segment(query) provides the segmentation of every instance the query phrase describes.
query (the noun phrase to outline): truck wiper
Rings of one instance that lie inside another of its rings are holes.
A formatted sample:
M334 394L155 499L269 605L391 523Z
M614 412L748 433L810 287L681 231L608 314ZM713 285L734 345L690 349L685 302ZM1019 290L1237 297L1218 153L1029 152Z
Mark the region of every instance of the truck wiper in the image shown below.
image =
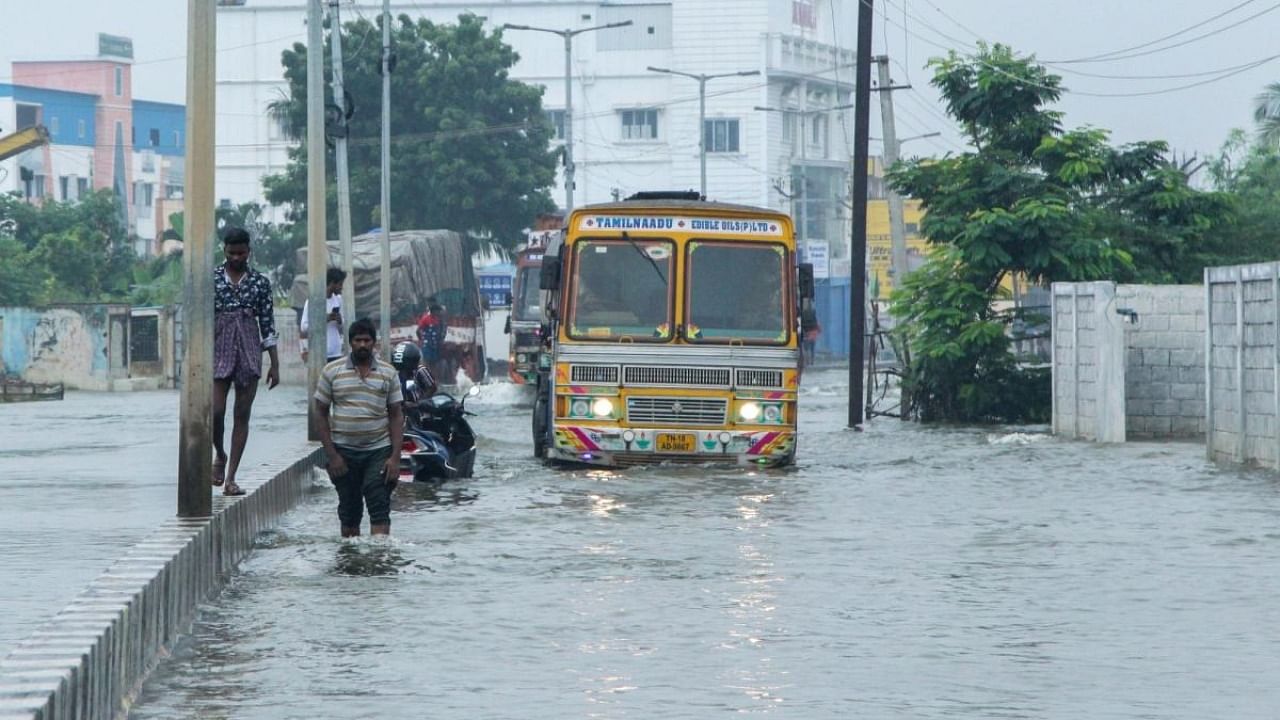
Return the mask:
M664 286L667 287L667 280L659 266L653 258L645 252L643 248L630 237L629 233L624 231L621 235L622 239L632 246L638 253L648 261L658 275Z

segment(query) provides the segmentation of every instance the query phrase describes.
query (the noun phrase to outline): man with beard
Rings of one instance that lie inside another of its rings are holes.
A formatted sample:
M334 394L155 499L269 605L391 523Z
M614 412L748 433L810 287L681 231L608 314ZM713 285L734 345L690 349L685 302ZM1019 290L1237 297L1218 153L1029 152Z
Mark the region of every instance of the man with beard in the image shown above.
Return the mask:
M342 537L359 537L363 510L367 507L372 535L387 535L390 531L390 495L398 481L403 429L402 394L398 373L392 365L378 362L374 354L376 330L371 320L363 318L351 324L348 333L350 356L330 362L322 371L314 396L314 411L320 439L328 458L327 471L339 497L338 511Z
M224 495L233 496L246 494L236 483L236 475L247 440L252 406L261 374L262 354L264 350L270 355L270 366L267 373L268 390L279 384L277 336L274 326L274 306L271 285L267 277L249 267L250 236L243 228L232 228L223 235L225 261L214 270L215 320L214 354L213 441L216 454L213 466L213 485L224 485ZM230 458L225 451L223 444L227 398L233 384L236 388Z

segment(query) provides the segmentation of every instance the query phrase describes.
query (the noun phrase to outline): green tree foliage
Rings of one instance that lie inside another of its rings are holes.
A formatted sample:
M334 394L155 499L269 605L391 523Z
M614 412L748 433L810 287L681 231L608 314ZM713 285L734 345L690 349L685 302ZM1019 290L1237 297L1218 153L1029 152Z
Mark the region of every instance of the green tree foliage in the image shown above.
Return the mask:
M548 192L555 173L555 155L548 149L551 131L541 107L542 89L509 79L508 72L519 57L498 33L487 33L478 17L463 14L456 25L442 25L401 15L392 32L397 64L391 78L392 106L391 200L393 228L449 228L511 248L535 214L555 209ZM377 209L380 202L380 121L381 91L379 27L362 19L344 25L344 84L355 112L349 123L349 160L354 233L379 223ZM297 138L304 134L306 125L306 47L299 42L281 56L290 93L272 108ZM291 206L291 220L305 220L306 182L306 149L302 146L291 149L286 171L264 181L268 201ZM329 234L336 235L336 195L332 152L327 153ZM329 89L329 48L326 44L326 85Z
M136 261L131 240L119 221L118 200L110 190L100 190L75 203L48 202L41 206L33 205L13 196L0 196L0 241L4 246L3 255L6 268L0 272L0 295L10 304L43 304L61 302L87 302L122 299L128 294Z
M931 61L934 84L976 150L940 159L915 160L892 168L889 179L899 191L921 199L925 212L921 230L935 249L925 267L907 277L891 304L913 353L905 384L923 420L988 421L1033 421L1047 418L1049 391L1046 373L1022 368L1011 354L1007 327L1015 318L999 308L1003 284L1011 273L1042 285L1053 281L1115 278L1117 272L1134 277L1183 278L1191 250L1209 228L1223 220L1229 205L1224 198L1190 189L1185 174L1164 161L1165 144L1147 141L1113 148L1105 131L1090 128L1063 130L1061 113L1046 108L1061 95L1060 78L1002 45L981 46L976 56L951 55Z
M1205 265L1223 265L1273 261L1280 258L1280 146L1261 141L1251 144L1242 130L1234 130L1217 157L1208 164L1209 175L1215 187L1229 196L1233 200L1234 222L1221 229L1217 244L1222 250Z

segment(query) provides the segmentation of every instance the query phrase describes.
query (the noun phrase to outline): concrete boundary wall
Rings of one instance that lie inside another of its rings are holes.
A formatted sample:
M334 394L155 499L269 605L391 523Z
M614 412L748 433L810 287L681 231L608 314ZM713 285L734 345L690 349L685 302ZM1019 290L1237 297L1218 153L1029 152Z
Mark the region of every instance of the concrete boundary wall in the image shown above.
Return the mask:
M1280 345L1277 341L1277 329L1280 325L1280 262L1251 265L1205 268L1206 306L1209 322L1205 339L1206 365L1206 440L1208 457L1212 460L1256 464L1280 470L1280 363Z
M321 457L320 447L307 445L279 455L284 458L239 479L249 494L234 499L215 494L214 514L210 518L169 520L132 549L94 581L70 604L21 643L0 664L0 720L110 719L123 715L149 672L193 622L198 604L217 594L228 575L252 548L255 538L308 494L313 472Z
M1052 379L1052 408L1053 434L1072 438L1111 442L1125 442L1125 395L1124 391L1125 345L1123 325L1118 320L1114 307L1116 288L1113 282L1089 282L1085 283L1053 283L1051 290L1051 321L1053 348Z

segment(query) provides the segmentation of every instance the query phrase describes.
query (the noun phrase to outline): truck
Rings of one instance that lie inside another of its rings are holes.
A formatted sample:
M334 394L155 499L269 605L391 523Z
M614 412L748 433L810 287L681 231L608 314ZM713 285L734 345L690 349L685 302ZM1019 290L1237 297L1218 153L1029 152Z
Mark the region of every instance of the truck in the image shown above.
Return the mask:
M390 235L391 277L391 346L406 341L417 343L416 322L432 301L445 307L446 331L439 365L438 382L452 385L460 369L471 382L480 382L487 374L484 347L484 312L466 238L453 230L430 229L393 231ZM376 230L352 238L355 302L346 301L348 322L359 317L368 317L380 325L381 234ZM327 242L329 267L343 267L340 245L336 239ZM307 297L309 279L305 273L294 277L291 297ZM307 250L304 246L297 251L298 267L307 267Z
M536 384L543 352L542 319L539 279L543 253L549 238L559 233L559 230L546 229L533 231L528 234L526 244L516 251L516 270L512 285L511 308L504 331L509 336L509 376L515 384Z

